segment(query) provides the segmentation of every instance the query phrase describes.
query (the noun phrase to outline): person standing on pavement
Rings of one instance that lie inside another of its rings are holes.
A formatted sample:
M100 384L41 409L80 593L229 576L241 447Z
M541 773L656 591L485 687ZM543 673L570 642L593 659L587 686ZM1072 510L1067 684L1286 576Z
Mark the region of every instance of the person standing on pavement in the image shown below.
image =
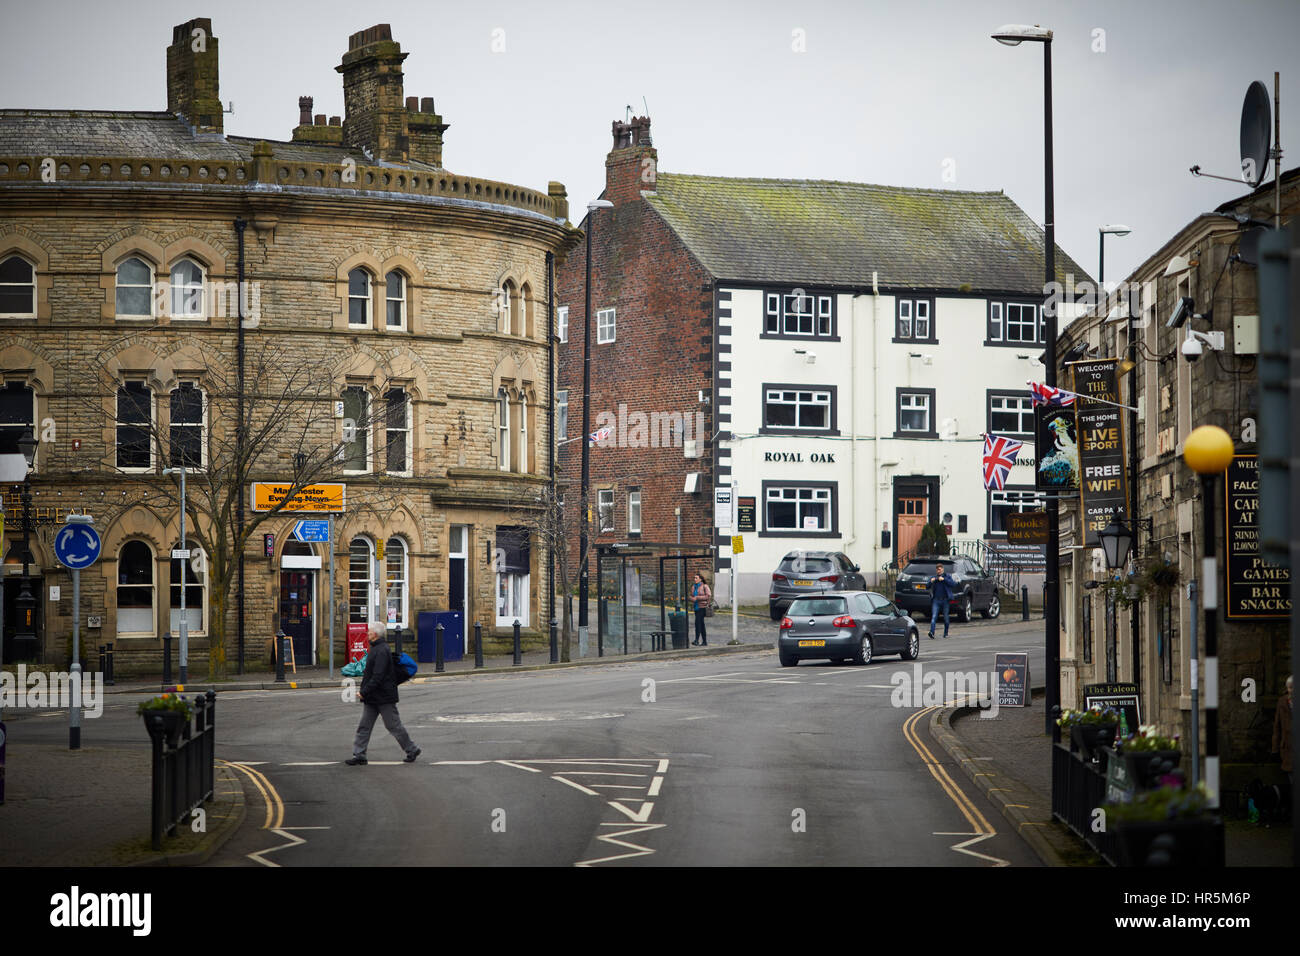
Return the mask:
M392 734L405 753L405 762L414 762L422 752L413 742L403 725L397 710L398 692L392 653L386 640L385 627L381 622L371 622L368 628L370 643L358 696L363 706L363 712L355 736L353 754L345 763L352 766L367 764L366 754L372 730L377 718L382 717L385 728Z
M1292 730L1293 696L1293 676L1288 676L1285 683L1285 693L1279 698L1275 716L1271 750L1279 755L1281 768L1286 774L1289 782L1294 786L1293 771Z
M705 622L706 613L712 602L711 590L700 573L695 573L691 593L691 598L695 613L695 640L692 642L693 646L707 646L707 636Z
M950 622L950 601L956 590L956 581L946 573L943 565L939 563L936 567L936 574L929 580L929 587L931 599L931 614L929 632L929 638L934 639L938 613L942 606L944 625L943 638L948 638Z

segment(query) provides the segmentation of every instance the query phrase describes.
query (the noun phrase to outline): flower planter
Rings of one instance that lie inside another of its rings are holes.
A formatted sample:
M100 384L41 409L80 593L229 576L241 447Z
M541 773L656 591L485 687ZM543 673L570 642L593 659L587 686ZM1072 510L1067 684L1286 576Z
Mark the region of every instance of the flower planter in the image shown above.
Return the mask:
M1122 821L1115 824L1115 832L1119 849L1119 864L1123 866L1220 867L1224 866L1224 838L1222 821L1217 817L1206 817L1160 821Z
M1160 751L1126 751L1121 753L1127 776L1132 787L1139 789L1153 789L1159 786L1159 776L1170 772L1178 767L1181 759L1181 750L1162 750Z
M1071 726L1071 741L1084 756L1086 760L1091 761L1098 758L1100 749L1110 744L1114 739L1118 724L1075 724Z
M143 717L147 732L151 737L162 736L169 747L174 748L178 745L187 721L185 716L181 711L165 710L160 709L143 712Z

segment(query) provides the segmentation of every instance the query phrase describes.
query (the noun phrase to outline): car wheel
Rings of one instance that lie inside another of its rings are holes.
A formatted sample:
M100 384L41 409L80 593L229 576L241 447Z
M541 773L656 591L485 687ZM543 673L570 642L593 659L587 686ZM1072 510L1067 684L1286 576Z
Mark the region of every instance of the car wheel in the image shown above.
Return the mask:
M779 656L780 664L784 667L792 667L798 664L797 658L781 654Z
M964 596L960 606L958 616L960 621L964 623L971 622L973 615L971 598L969 593Z
M993 619L997 618L1000 612L1000 601L998 595L994 594L991 599L988 609L981 614L985 619Z
M906 647L899 657L904 660L916 660L919 655L919 631L914 628L909 633Z
M772 621L780 621L784 616L783 612L779 610L777 605L770 603L769 608L770 616Z
M871 662L873 651L871 638L869 634L864 633L860 641L857 652L853 660L858 665L864 665Z

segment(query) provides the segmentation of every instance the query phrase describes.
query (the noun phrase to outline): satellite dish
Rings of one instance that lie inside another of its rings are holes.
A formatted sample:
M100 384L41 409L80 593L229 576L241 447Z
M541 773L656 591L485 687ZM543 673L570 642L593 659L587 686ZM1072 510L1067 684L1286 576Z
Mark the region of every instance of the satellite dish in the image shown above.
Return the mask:
M1239 240L1238 257L1243 261L1251 265L1257 266L1259 259L1259 243L1261 238L1267 230L1263 227L1255 227L1244 233Z
M1243 104L1240 129L1240 143L1242 174L1244 181L1253 187L1258 185L1263 179L1268 160L1271 141L1271 111L1267 89L1260 81L1254 81L1248 88Z

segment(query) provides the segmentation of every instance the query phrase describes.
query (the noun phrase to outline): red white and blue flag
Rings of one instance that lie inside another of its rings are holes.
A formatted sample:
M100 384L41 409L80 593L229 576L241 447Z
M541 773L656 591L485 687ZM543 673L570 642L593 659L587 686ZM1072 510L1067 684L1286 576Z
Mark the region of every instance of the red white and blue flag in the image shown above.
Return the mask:
M1027 383L1030 388L1034 406L1042 405L1050 407L1061 407L1069 405L1075 401L1077 394L1066 390L1031 381Z
M983 461L984 482L986 489L1004 490L1012 466L1015 464L1018 452L1023 446L1023 442L1002 436L985 434Z
M589 439L589 445L595 445L608 439L613 431L608 427L604 427L590 434Z

